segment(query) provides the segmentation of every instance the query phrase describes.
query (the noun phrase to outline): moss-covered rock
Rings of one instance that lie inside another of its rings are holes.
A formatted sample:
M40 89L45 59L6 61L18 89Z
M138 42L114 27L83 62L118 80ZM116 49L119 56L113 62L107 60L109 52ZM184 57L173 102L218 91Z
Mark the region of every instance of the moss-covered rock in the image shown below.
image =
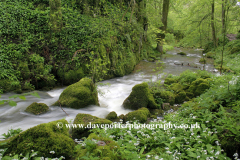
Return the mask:
M200 78L198 78L198 79L191 83L191 85L189 89L187 90L190 92L194 94L194 96L198 96L205 92L206 89L209 89L210 86L208 80Z
M164 103L170 103L170 105L173 105L175 101L175 97L174 93L173 93L169 91L163 90L159 92L157 92L154 94L154 98L161 98L162 99Z
M122 159L120 154L116 154L120 147L119 146L116 142L110 139L111 138L102 137L93 133L91 133L85 142L86 146L76 147L75 151L76 153L76 158L82 160L86 158L82 158L87 156L87 152L89 152L92 157L97 157L102 160L120 160Z
M129 121L139 120L140 123L144 123L146 122L148 117L150 117L150 113L148 109L146 108L141 108L135 111L129 112L126 116L126 120Z
M190 92L186 92L186 96L191 99L194 98L194 94Z
M126 121L126 115L122 114L119 116L118 115L118 119L121 121L123 122L121 123L125 123Z
M180 52L176 54L183 55L188 55L184 52Z
M205 58L201 58L199 61L199 62L204 64L205 62L206 64L206 59Z
M216 54L217 53L212 52L208 52L206 55L207 58L214 58Z
M153 115L160 116L161 116L165 113L164 112L162 109L154 109L149 112Z
M183 89L184 88L181 84L177 83L173 83L172 85L171 83L170 89L172 90L176 93L181 92Z
M37 103L35 102L33 103L29 106L27 107L25 111L33 114L38 115L48 112L50 110L48 106L46 104L42 103Z
M148 89L148 85L145 81L144 83L138 84L133 87L132 90L131 94L127 97L123 103L123 107L127 109L135 109L135 110L143 107L150 108L152 109L157 108L157 104L156 104L153 96L150 92L149 87Z
M173 83L177 83L177 80L173 78L166 78L164 82L164 84L171 85Z
M59 98L59 101L62 106L71 107L69 108L74 108L78 109L79 108L83 108L89 105L99 105L98 100L98 95L95 87L91 79L87 78L84 78L80 80L80 81L69 86L62 92ZM59 105L59 103L57 102L53 105Z
M82 125L84 126L82 127L73 128L72 132L72 136L75 140L75 138L80 139L83 137L87 137L90 133L90 129L95 127L96 128L105 128L100 125L104 126L104 124L112 124L112 121L105 119L96 117L89 114L85 114L79 113L75 118L73 124Z
M39 156L37 157L47 157L52 158L64 156L67 160L71 158L73 154L73 150L75 145L73 140L69 137L69 135L67 127L56 127L62 125L64 126L69 123L65 120L57 120L59 121L55 121L43 124L38 125L23 132L13 138L8 144L8 148L3 156L11 154L21 154L26 155L27 153L31 153L31 150L38 151L37 155ZM55 153L54 155L50 153L50 151L54 151Z
M113 111L109 113L106 118L107 119L113 121L111 120L117 119L117 115L116 112Z
M180 104L184 102L186 98L186 93L183 91L182 91L178 93L175 98L175 103Z

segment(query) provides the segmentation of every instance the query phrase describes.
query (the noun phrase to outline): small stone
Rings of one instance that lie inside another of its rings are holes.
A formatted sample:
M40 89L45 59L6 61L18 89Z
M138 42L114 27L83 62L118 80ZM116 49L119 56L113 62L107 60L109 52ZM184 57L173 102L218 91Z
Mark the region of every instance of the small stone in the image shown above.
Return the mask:
M103 141L98 141L97 144L99 146L105 146L107 144Z

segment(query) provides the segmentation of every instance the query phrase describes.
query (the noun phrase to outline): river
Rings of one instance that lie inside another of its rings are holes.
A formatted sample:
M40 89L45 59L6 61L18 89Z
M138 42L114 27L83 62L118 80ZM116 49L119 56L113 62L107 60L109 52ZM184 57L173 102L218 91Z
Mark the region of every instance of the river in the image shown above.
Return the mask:
M41 115L36 115L30 114L24 111L32 102L44 103L49 106L56 102L62 92L66 87L59 88L49 91L37 91L41 98L37 98L32 96L26 96L26 100L16 99L17 105L16 107L12 107L6 104L0 106L0 139L3 139L2 133L7 133L8 129L15 129L20 128L23 130L27 130L27 129L42 123L45 123L65 118L69 121L73 120L78 113L84 113L103 118L111 111L115 111L118 115L127 113L131 111L122 108L121 106L124 100L128 97L131 92L133 86L137 84L141 83L145 81L155 81L159 78L163 78L167 74L179 75L182 72L188 69L194 71L199 70L199 67L203 69L203 65L198 62L202 56L202 50L195 49L191 49L175 48L176 49L167 52L167 54L163 55L162 59L160 63L152 62L142 61L136 66L134 71L130 74L125 76L103 81L101 83L110 85L103 85L98 87L99 91L103 94L99 94L99 100L100 106L90 106L83 109L79 109L63 108L69 116L66 115L60 107L54 106L50 107L51 111ZM212 59L208 59L205 69L209 71L214 70ZM7 93L2 95L1 100L6 99L15 93ZM154 68L164 66L163 71L158 75L159 70L153 71ZM185 56L177 55L180 50L188 54Z

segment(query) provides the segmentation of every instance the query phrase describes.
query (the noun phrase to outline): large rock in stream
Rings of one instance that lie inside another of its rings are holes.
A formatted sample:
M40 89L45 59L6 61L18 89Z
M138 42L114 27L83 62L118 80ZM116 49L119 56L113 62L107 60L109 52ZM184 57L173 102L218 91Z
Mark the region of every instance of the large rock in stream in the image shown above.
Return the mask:
M148 87L148 84L145 82L143 82L143 83L135 85L132 89L132 90L131 94L127 97L123 103L123 107L127 109L131 109L136 110L143 107L153 109L157 109L157 105L152 94L151 95L150 91Z
M65 120L57 120L59 121L55 121L43 124L38 125L23 132L11 138L9 142L4 146L4 148L8 148L4 154L5 157L5 155L14 154L20 154L25 155L28 153L32 153L32 150L37 151L37 157L47 157L52 158L64 156L66 160L67 159L71 159L75 145L75 144L72 138L70 138L69 134L69 130L65 125L69 123ZM53 151L56 153L54 154L53 154L49 151Z
M27 107L25 111L33 114L38 115L48 112L50 109L46 104L42 103L37 103L35 102L33 103L29 106Z
M80 138L85 137L87 137L90 133L91 128L104 128L105 124L109 124L108 125L112 124L112 121L108 120L109 119L99 118L95 116L91 116L93 115L80 113L78 114L77 114L74 120L73 124L77 125L78 127L72 129L72 138L82 139ZM78 125L83 125L79 127Z
M66 88L61 94L58 101L52 105L60 106L59 105L61 104L63 106L77 109L87 107L85 106L92 105L99 105L98 100L98 96L96 88L93 83L91 79L87 78L83 78L78 82L71 85ZM60 104L59 103L60 101Z

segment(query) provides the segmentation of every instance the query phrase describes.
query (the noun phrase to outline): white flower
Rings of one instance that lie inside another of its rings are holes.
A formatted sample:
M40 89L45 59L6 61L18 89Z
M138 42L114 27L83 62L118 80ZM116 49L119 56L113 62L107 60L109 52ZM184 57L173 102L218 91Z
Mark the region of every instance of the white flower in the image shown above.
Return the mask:
M219 155L220 153L218 150L215 154L215 156Z
M209 121L206 121L206 123L209 123Z
M238 153L236 153L232 156L237 157L238 157Z
M62 156L60 158L64 159L66 158Z
M50 151L51 154L55 154L55 151Z

